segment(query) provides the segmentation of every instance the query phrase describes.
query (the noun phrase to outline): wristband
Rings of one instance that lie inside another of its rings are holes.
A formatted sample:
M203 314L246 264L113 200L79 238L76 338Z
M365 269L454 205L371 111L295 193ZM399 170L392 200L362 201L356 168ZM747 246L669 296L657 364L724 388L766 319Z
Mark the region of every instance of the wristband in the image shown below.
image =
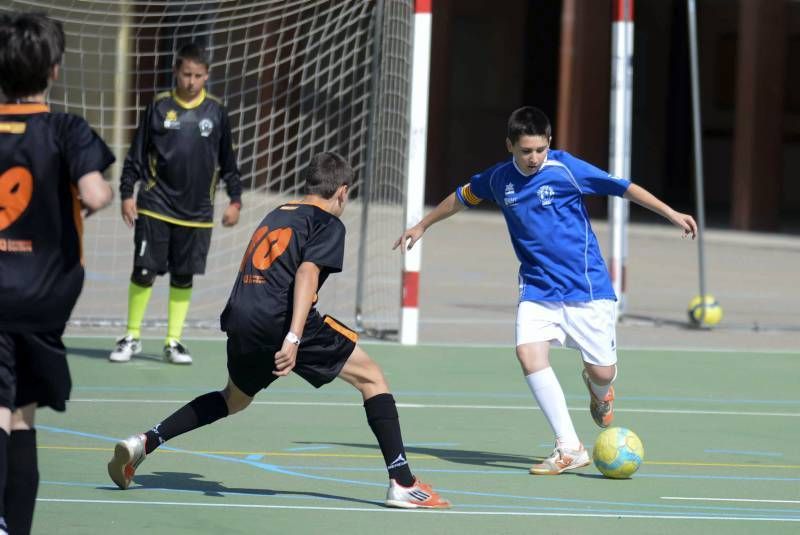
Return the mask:
M295 345L299 346L300 342L300 340L295 334L290 331L285 337L285 340Z

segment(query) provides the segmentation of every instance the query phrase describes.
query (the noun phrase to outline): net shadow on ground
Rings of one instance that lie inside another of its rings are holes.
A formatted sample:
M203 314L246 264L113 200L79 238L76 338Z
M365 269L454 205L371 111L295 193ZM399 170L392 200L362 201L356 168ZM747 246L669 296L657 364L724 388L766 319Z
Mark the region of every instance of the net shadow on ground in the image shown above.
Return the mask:
M203 475L199 474L183 472L168 472L161 471L135 476L135 485L125 492L141 490L166 490L201 493L205 496L223 498L229 495L264 496L297 496L370 505L379 505L379 502L320 492L232 487L225 486L222 482L206 480ZM97 489L113 492L120 492L118 488L110 486L104 486Z

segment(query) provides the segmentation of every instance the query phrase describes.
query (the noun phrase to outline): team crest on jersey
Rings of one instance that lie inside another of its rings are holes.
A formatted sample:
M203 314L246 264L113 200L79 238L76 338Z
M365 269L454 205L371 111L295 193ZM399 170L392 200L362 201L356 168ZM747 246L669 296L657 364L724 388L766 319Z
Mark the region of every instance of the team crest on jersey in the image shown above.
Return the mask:
M542 206L548 206L552 204L555 193L552 187L548 185L542 185L537 191L537 195L541 202Z
M517 204L517 199L515 189L513 183L508 183L505 187L504 204L507 206L512 206Z
M177 111L173 110L169 110L166 115L164 122L164 127L167 129L180 129L180 122L178 119Z
M213 124L211 120L207 118L203 118L199 123L199 127L200 131L202 137L208 137L211 133L213 129Z

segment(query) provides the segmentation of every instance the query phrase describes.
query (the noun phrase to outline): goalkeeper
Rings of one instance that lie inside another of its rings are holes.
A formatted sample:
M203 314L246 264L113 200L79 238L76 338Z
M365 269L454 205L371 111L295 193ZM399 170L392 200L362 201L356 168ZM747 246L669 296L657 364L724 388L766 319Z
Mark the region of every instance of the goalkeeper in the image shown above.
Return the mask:
M192 357L180 340L191 297L194 274L204 274L213 225L213 205L218 175L225 183L230 202L223 215L222 224L231 227L238 222L241 205L241 186L227 113L221 101L205 92L209 63L205 51L196 44L186 44L177 53L174 68L176 87L171 91L158 94L143 115L125 161L120 182L122 218L129 227L135 227L133 270L129 284L127 333L119 339L109 357L112 362L126 362L141 351L140 329L156 276L170 273L167 333L164 348L164 360L176 364L191 364ZM134 184L141 182L136 200L134 199Z

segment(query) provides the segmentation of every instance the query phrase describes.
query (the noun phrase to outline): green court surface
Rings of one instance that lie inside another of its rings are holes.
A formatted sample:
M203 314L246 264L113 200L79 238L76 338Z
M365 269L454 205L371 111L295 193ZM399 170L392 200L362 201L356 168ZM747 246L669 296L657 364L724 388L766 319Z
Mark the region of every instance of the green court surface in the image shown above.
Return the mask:
M244 412L170 441L144 461L130 490L120 492L108 478L105 468L116 440L148 428L197 395L222 387L227 376L223 340L186 340L196 360L189 368L162 363L159 340L147 340L144 355L124 365L106 361L113 339L67 337L74 388L66 414L43 410L37 416L41 480L33 532L42 534L318 533L637 533L799 533L800 524L800 354L641 350L621 350L615 424L635 430L645 445L645 464L631 480L605 480L592 466L557 477L528 475L528 466L551 451L551 432L522 379L512 348L487 347L367 345L363 346L382 365L398 402L407 452L413 471L454 503L450 511L396 511L382 506L387 480L382 458L366 421L359 393L340 380L317 391L295 376L279 380ZM579 354L558 349L552 357L580 435L589 447L598 433L588 412L588 395L581 380Z

